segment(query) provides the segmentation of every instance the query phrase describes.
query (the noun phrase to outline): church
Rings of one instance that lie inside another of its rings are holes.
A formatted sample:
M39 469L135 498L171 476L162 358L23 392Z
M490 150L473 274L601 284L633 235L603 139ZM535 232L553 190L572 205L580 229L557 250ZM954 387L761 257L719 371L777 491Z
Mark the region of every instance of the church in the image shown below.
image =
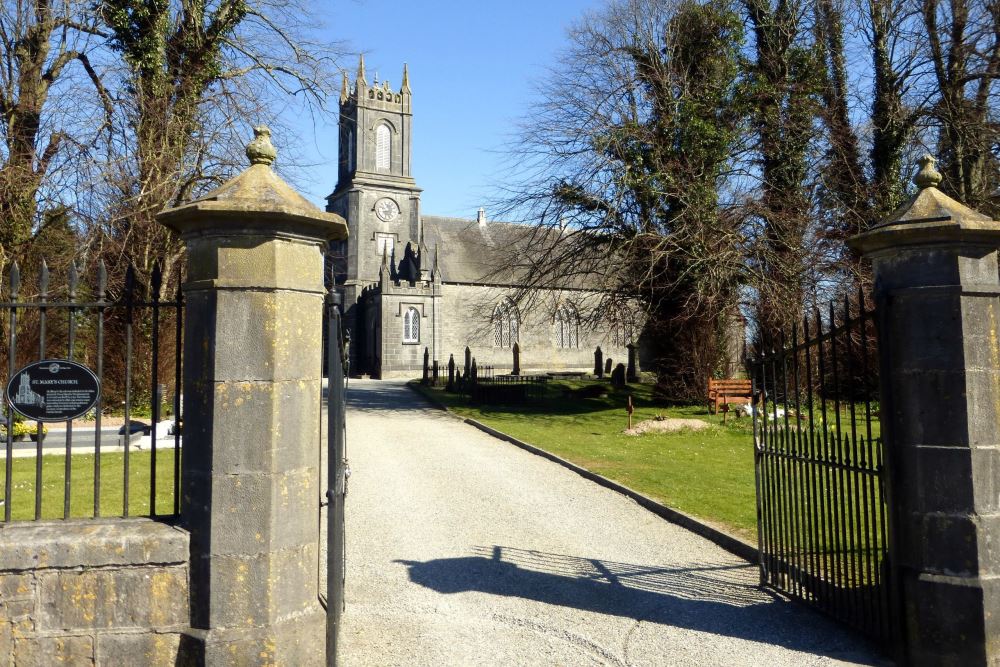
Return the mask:
M517 276L499 266L505 249L523 235L524 225L488 220L482 208L472 220L424 215L420 205L420 190L412 172L412 93L405 64L399 89L393 89L387 81L368 83L362 56L353 85L345 73L340 98L338 181L326 209L347 219L349 238L333 249L338 286L344 298L345 326L349 330L352 373L381 378L419 375L425 351L444 368L452 354L460 366L467 346L479 364L510 369L514 343L520 349L520 366L524 370L593 370L595 347L617 363L627 360L627 347L637 336L636 319L630 314L600 318L600 293L582 287L551 290L519 305Z

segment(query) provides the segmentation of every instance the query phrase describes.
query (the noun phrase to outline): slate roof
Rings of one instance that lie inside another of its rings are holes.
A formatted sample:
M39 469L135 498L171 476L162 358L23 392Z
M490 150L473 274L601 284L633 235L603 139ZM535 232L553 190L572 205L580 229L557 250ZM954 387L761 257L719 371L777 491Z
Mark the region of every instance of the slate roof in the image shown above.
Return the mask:
M528 278L534 264L547 262L539 253L549 253L554 245L575 241L564 237L558 229L540 228L534 225L495 221L488 221L481 225L476 220L434 216L422 216L424 241L423 245L422 268L433 269L435 246L438 253L438 264L443 282L522 287L531 282ZM600 290L600 276L587 272L582 264L558 280L565 289ZM563 257L572 254L565 246L560 253Z
M475 220L434 216L422 216L425 254L423 261L425 267L430 267L436 247L443 281L450 282L514 285L518 283L514 269L504 270L498 265L507 261L511 244L523 243L531 231L530 227L513 223L489 221L482 225Z

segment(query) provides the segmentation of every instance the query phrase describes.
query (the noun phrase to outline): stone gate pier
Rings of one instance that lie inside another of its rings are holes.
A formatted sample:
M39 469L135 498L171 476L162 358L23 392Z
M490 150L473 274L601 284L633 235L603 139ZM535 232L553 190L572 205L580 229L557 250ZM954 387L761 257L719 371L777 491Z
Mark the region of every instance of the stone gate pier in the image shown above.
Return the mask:
M850 242L872 260L879 315L882 387L882 427L887 446L889 495L894 541L890 548L899 583L895 593L902 625L898 658L910 665L1000 665L1000 274L998 270L1000 224L948 197L936 187L942 181L930 156L923 157L915 182L921 190L909 203L884 222Z
M181 637L181 653L196 664L227 665L275 664L301 666L324 664L325 613L319 601L320 406L322 366L323 252L329 240L347 238L346 223L337 215L321 212L280 179L270 167L276 156L267 128L260 127L246 152L252 163L248 169L201 199L161 213L158 221L180 234L187 246L187 262L184 379L184 452L182 478L182 524L190 533L190 627Z

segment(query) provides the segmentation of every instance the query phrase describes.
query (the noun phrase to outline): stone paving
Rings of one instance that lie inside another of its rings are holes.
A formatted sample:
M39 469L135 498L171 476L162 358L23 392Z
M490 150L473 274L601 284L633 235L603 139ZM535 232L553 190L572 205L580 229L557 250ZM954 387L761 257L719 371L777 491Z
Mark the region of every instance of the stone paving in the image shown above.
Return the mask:
M348 575L340 660L343 665L699 665L812 665L885 664L865 642L811 611L756 588L756 569L707 541L658 518L622 496L587 481L560 466L491 437L432 407L400 383L352 380L348 396L348 452L353 472L347 502Z

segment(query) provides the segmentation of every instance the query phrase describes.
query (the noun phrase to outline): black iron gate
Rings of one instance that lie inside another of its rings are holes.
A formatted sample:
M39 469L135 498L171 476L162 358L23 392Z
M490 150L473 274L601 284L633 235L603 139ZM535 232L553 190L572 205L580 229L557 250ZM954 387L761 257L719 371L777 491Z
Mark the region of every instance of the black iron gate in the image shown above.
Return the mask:
M344 606L344 591L346 556L344 503L347 491L347 480L350 473L346 453L346 399L345 394L347 375L348 353L345 343L341 318L341 295L331 290L328 294L326 303L327 349L326 365L328 373L327 406L328 411L327 432L328 441L327 456L327 487L326 496L327 546L326 597L327 619L327 665L336 665L340 621Z
M878 346L874 311L866 309L860 294L854 316L847 300L838 314L832 303L825 317L818 312L758 354L753 361L755 461L761 584L810 604L889 647L895 635L897 593L890 546L892 541L887 503L888 491L879 409Z

